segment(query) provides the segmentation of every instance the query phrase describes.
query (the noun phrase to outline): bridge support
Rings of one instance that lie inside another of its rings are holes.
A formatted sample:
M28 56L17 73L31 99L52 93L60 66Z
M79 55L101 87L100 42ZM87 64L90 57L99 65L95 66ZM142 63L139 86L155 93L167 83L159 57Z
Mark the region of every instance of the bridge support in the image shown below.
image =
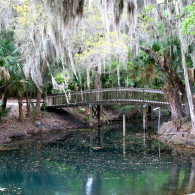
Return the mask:
M148 106L147 113L147 128L150 129L151 129L152 113L152 106Z
M123 158L126 159L126 117L124 113L123 116Z
M147 128L147 107L146 103L143 107L143 129L146 130Z
M101 105L97 105L97 114L98 126L98 130L100 128L101 124Z
M89 104L89 121L90 127L94 128L93 127L93 108L92 104Z
M146 103L143 107L143 128L144 130L151 129L151 121L152 107L151 106L147 106Z
M101 136L102 138L101 133L101 128L100 130L101 126L101 117L100 119L101 115L101 105L97 105L97 113L98 127L98 146L102 147L100 146L102 145L101 142Z
M91 127L93 127L95 117L97 120L98 130L101 126L101 105L93 106L95 105L89 104L89 116L90 114L89 118L89 122Z
M123 139L126 135L126 117L124 113L123 116Z

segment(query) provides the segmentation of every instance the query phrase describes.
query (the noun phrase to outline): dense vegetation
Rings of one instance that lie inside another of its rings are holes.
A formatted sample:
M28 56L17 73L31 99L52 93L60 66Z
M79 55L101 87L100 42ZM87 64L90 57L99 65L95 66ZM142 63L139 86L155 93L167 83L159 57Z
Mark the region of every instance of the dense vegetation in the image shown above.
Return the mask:
M37 94L37 103L34 116L37 120L40 116L40 102L43 94L63 92L68 92L72 90L99 88L122 87L155 88L163 89L167 100L170 104L170 109L172 113L172 119L177 126L181 126L184 118L192 120L192 134L195 134L195 116L192 97L192 90L194 86L195 52L194 38L195 32L195 4L189 0L184 3L180 0L167 3L150 2L144 7L139 2L135 5L130 1L126 3L122 1L113 1L113 3L108 1L102 1L102 5L97 1L67 1L67 3L61 3L57 6L53 5L51 0L41 2L34 0L29 0L17 1L8 0L4 1L0 1L3 5L2 9L0 43L0 92L2 99L0 113L6 112L6 102L8 97L13 96L18 98L19 108L19 119L23 121L22 102L24 95L27 99L28 110L27 113L31 112L28 100L28 95ZM182 93L186 102L186 109L182 105L182 98L179 98Z

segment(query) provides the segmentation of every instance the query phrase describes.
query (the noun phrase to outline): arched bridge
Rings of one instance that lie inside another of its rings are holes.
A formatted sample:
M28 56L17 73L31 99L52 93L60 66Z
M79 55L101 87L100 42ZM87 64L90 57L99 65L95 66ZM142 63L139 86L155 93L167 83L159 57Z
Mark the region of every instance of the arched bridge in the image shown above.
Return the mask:
M45 105L49 108L54 108L69 107L76 106L97 105L113 105L117 104L128 105L144 105L144 104L160 106L160 107L165 106L169 105L168 104L164 98L164 94L162 90L153 89L133 88L107 88L103 89L98 89L79 91L74 91L67 94L67 95L63 94L49 95L44 98Z

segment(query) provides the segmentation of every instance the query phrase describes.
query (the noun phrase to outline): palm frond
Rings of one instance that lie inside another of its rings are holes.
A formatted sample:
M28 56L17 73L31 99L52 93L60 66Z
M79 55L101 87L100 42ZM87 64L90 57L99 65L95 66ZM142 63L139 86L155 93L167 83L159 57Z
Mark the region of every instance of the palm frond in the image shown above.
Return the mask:
M9 81L10 79L10 75L8 71L3 67L0 67L0 80Z

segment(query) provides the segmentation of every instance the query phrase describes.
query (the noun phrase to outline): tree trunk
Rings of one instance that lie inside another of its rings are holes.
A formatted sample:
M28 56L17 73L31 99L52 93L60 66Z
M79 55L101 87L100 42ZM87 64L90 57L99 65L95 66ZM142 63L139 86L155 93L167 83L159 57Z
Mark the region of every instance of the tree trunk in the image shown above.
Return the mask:
M36 101L35 115L34 118L37 120L39 120L40 116L40 111L41 101L42 95L42 91L41 91L38 89Z
M35 120L39 120L40 118L40 111L41 101L43 89L43 86L42 86L39 88L38 89L36 103L36 105L34 117ZM41 75L43 83L44 83L44 77L46 70L47 66L47 62L45 58L42 65L41 74Z
M190 110L188 102L188 100L186 92L185 93L184 97L185 111L184 109L185 115L185 121L189 121L191 119L190 114Z
M96 73L95 77L94 88L97 89L101 89L102 87L101 74L101 72L97 66L95 72Z
M174 72L170 70L169 73L168 80L164 85L164 86L163 90L166 98L169 103L170 111L171 109L172 118L173 122L178 128L181 127L183 119L185 116L185 114L183 106L182 107L183 101L183 97L185 94L185 90L181 80L177 74L177 73Z
M95 80L94 87L96 89L101 89L102 87L101 74L101 70L100 72L99 67L97 67L96 70ZM98 101L102 99L102 94L101 93L97 93L96 96L96 100Z
M190 133L195 136L195 118L194 107L193 102L192 95L190 87L189 78L186 64L185 53L185 48L183 40L181 33L180 31L179 34L181 48L182 62L184 73L185 85L188 101L190 112L191 121L192 125L192 128Z
M166 83L164 86L163 90L167 100L169 102L169 106L171 111L173 123L178 127L181 127L182 123L182 119L184 116L184 114L182 106L182 99L178 89L171 85L173 84L169 83Z
M7 103L7 90L5 89L2 95L2 103L1 107L3 111L6 109Z
M22 100L23 102L22 97L21 95L18 95L18 99L19 111L19 116L18 120L22 122L23 122L24 118L22 106L23 105Z

